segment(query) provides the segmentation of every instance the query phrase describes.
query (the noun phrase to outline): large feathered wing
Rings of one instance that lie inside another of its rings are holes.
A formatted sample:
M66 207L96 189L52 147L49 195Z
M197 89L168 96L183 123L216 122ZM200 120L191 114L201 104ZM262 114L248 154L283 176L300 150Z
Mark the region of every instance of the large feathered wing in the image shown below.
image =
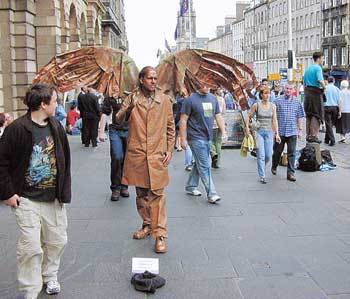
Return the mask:
M244 91L247 87L248 81L252 81L255 87L257 84L256 77L251 69L244 64L236 60L221 54L199 49L188 49L176 53L169 56L159 64L157 68L158 78L158 84L164 91L169 93L173 96L179 94L187 96L196 90L204 83L211 88L221 87L232 93L243 110L247 109L247 98Z
M42 68L34 79L32 83L45 83L54 84L60 92L65 92L83 86L91 87L102 93L110 96L117 86L122 94L125 92L134 90L137 84L138 70L133 60L123 52L118 50L105 47L91 47L82 48L55 56L47 65Z

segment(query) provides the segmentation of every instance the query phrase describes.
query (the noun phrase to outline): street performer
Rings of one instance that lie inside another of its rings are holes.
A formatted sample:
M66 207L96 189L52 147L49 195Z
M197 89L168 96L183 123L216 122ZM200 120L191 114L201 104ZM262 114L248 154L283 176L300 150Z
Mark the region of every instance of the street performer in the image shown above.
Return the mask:
M323 61L324 58L322 53L318 52L314 52L313 57L314 63L307 68L304 75L305 97L304 105L304 109L306 114L306 142L315 142L320 143L318 136L320 126L323 121L324 109L323 99L324 91L326 86L324 81L322 69Z
M143 239L151 234L156 239L155 248L155 253L165 253L167 249L166 239L168 235L167 230L167 218L165 188L169 184L168 167L171 160L175 142L175 129L172 108L171 98L163 93L157 86L157 74L154 68L149 66L142 69L139 75L139 88L126 98L116 116L117 122L122 123L125 119L126 115L130 113L129 122L129 129L128 144L124 167L124 173L122 183L125 185L134 185L136 188L136 201L138 212L143 220L142 228L137 231L133 234L133 239Z

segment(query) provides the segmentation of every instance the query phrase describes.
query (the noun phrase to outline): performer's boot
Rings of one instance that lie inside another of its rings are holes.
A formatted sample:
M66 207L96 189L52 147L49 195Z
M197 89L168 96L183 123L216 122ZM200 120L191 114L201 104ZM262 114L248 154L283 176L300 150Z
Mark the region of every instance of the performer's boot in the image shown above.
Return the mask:
M166 238L162 237L157 237L155 243L155 252L158 253L166 253L167 251L167 249Z
M150 235L151 233L151 227L149 226L144 226L144 227L140 229L133 234L133 238L136 239L143 239Z

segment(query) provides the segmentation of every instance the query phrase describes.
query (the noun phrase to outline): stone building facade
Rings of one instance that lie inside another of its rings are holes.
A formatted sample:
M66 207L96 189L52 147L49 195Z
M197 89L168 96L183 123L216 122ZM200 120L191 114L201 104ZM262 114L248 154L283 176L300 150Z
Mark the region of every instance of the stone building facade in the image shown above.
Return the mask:
M322 35L322 49L325 56L325 67L329 70L329 74L340 80L349 76L349 69L350 61L349 57L350 37L350 5L349 0L336 0L332 1L328 0L322 0L322 28L323 26Z
M245 62L249 67L253 69L258 79L266 78L268 74L268 64L267 60L268 52L268 25L269 21L268 8L268 1L260 1L256 5L251 7L245 11L244 15L245 23L244 29L245 41L245 54L244 56Z
M28 87L39 69L46 64L57 54L76 49L82 46L93 45L115 46L127 50L127 44L125 32L124 17L119 16L120 20L120 26L123 30L121 42L114 45L104 32L104 28L109 28L108 23L104 23L110 11L101 0L1 0L0 5L0 42L2 46L0 53L0 111L10 111L16 116L24 111L22 100ZM122 6L121 11L124 11L122 0L117 0Z

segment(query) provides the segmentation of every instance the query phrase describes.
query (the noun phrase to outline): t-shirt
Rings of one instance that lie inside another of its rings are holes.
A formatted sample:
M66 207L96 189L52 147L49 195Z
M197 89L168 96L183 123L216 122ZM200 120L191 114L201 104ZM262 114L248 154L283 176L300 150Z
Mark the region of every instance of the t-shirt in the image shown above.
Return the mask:
M186 99L183 103L181 113L188 115L187 130L187 136L188 140L212 140L213 134L213 126L215 115L219 114L220 110L218 102L216 98L213 94L209 93L205 95L200 94L196 92Z
M126 117L126 121L120 124L117 122L116 117L117 112L121 109L123 103L123 99L119 98L115 98L109 97L104 99L104 101L102 105L102 113L107 115L108 116L112 114L112 122L110 125L110 127L116 130L120 130L127 131L129 126L127 121L129 118L129 113L127 113Z
M49 124L41 126L33 122L33 130L32 134L33 144L33 149L30 160L29 166L26 172L25 177L24 189L21 195L22 196L34 201L46 201L44 202L54 201L56 197L56 181L57 171L55 149L55 145Z
M304 82L305 86L311 86L315 87L320 88L320 84L319 81L323 81L324 80L323 76L323 72L321 66L317 64L311 64L306 70L304 76Z

